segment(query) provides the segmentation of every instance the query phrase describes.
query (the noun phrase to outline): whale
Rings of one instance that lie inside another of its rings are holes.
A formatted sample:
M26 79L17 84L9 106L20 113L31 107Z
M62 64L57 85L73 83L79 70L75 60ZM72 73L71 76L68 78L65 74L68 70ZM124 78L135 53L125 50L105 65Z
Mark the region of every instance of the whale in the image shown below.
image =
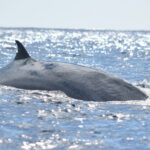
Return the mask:
M26 49L20 41L16 40L17 50L16 56L15 56L14 60L3 68L0 69L0 84L2 85L9 86L22 89L33 90L59 91L63 92L69 97L80 100L89 101L105 102L106 101L116 101L139 100L144 100L148 98L146 94L137 87L126 81L110 74L102 71L74 64L65 63L59 62L45 62L39 61L35 59L30 56Z

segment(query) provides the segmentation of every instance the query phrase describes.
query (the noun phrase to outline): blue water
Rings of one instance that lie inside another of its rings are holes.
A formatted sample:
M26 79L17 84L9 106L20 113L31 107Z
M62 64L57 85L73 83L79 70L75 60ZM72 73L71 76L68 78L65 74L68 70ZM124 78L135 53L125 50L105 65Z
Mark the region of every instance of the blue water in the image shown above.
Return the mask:
M150 149L150 98L145 101L109 102L87 102L70 98L58 91L51 92L43 91L35 91L23 90L4 86L0 86L0 150L39 150L48 149L61 150L85 150L83 149L94 150L101 149L114 150L118 149L125 150L146 150ZM21 28L0 28L0 68L4 67L14 59L17 49L16 50L15 39L20 40L25 46L32 57L41 61L54 61L71 63L85 66L104 71L124 79L139 87L150 96L150 31L109 31L87 30L55 29Z

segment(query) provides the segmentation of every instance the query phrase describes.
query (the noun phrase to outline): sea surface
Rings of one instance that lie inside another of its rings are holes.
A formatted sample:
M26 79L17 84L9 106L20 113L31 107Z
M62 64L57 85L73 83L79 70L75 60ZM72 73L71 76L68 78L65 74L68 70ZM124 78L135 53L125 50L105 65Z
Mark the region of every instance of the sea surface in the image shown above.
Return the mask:
M112 102L89 102L70 98L60 91L54 91L50 92L46 91L35 91L25 90L4 86L0 86L0 150L80 150L150 150L150 99L140 101ZM128 31L98 30L56 29L28 28L0 28L0 68L2 68L14 60L14 58L17 51L15 43L15 39L22 42L32 57L41 61L53 61L71 63L85 66L99 70L102 70L125 80L137 86L149 96L150 96L150 31Z

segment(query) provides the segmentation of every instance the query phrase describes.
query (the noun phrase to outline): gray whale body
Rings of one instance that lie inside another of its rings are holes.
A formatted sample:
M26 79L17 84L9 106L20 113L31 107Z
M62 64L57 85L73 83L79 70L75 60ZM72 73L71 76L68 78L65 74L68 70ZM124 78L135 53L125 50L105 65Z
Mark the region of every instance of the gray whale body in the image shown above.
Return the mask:
M77 65L64 63L54 62L41 62L34 59L30 57L28 53L22 44L18 41L16 41L17 47L18 47L18 51L15 58L13 62L8 65L0 70L0 84L14 87L23 89L38 90L47 90L49 91L58 90L63 92L70 97L77 99L89 101L116 101L137 100L145 100L148 96L136 87L129 83L121 79L108 74L104 72L99 71L89 68Z

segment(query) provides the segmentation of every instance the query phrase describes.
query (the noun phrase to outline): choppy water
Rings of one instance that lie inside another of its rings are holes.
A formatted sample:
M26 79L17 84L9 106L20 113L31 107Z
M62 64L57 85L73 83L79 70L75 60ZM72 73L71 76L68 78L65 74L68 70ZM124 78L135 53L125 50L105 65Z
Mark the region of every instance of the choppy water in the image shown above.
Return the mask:
M17 89L0 85L0 150L39 150L44 149L67 150L65 149L74 150L78 149L82 150L86 149L90 150L103 149L113 150L120 149L125 150L129 149L136 150L150 149L150 99L143 101L111 102L88 102L72 99L60 92L32 91ZM124 79L138 86L150 96L150 32L146 31L97 31L92 30L38 29L32 28L28 29L22 28L0 28L0 69L12 61L15 56L16 50L15 39L20 40L28 50L32 57L42 61L57 61L78 64L105 71Z

